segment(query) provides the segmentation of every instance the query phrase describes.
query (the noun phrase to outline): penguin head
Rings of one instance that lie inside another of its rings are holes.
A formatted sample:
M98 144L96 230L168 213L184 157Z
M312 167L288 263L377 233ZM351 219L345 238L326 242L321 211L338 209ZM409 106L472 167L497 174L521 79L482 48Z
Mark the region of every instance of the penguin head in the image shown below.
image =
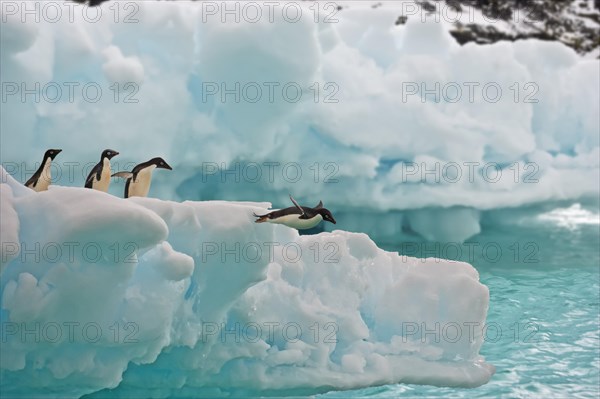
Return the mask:
M49 158L53 160L62 150L60 149L49 149L45 152L44 159L45 159Z
M101 159L108 158L109 160L115 156L119 154L119 152L109 149L107 149L102 152Z
M168 165L166 161L160 157L157 157L150 160L149 163L154 165L158 168L162 168L170 170L172 170L172 166Z
M324 208L320 208L319 210L318 208L318 213L322 216L324 221L326 221L336 224L336 220L334 218L332 214L328 209Z

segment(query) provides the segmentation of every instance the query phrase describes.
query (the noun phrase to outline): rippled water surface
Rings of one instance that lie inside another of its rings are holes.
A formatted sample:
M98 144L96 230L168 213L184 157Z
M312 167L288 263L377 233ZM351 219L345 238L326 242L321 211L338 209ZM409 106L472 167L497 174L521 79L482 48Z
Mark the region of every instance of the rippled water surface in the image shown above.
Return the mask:
M469 240L474 251L462 251L461 258L470 261L479 271L481 280L490 290L487 339L481 351L487 362L496 366L496 373L488 384L474 389L455 389L401 384L346 392L329 392L320 398L354 397L393 398L400 397L422 397L467 398L479 397L512 398L530 397L539 398L600 398L600 339L599 335L600 311L600 226L594 223L578 225L532 222L517 226L510 224L484 228L483 233ZM381 245L390 250L395 249L387 245Z

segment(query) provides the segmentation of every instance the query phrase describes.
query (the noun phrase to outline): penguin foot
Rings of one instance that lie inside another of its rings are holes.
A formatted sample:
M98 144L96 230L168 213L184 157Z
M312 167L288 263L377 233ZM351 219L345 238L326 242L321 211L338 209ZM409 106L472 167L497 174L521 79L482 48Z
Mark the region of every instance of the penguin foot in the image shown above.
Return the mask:
M262 223L266 222L268 218L268 214L266 215L258 215L255 213L253 213L253 216L257 218L259 218L254 222L257 223Z

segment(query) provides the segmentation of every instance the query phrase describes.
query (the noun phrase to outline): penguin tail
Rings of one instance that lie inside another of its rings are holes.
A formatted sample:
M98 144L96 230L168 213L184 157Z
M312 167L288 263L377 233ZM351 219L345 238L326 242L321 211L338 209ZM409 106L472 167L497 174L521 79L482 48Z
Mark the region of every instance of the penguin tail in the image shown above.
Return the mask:
M257 218L259 218L254 222L257 223L262 223L266 222L268 218L268 214L264 215L258 215L255 213L253 213L253 216Z

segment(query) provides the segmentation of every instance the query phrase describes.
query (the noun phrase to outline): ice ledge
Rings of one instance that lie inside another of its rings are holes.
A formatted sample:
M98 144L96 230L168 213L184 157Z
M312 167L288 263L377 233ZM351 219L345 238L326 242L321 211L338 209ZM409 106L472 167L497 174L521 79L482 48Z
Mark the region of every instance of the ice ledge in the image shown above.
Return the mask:
M479 354L489 299L488 288L480 283L477 271L467 263L405 257L379 249L365 234L338 231L305 237L286 227L253 223L252 212L264 210L268 203L194 202L173 202L141 198L125 200L87 189L59 187L37 194L25 189L2 171L1 197L2 237L1 321L2 325L1 390L8 395L79 397L88 394L144 397L197 396L312 393L394 383L473 387L486 383L495 370Z

